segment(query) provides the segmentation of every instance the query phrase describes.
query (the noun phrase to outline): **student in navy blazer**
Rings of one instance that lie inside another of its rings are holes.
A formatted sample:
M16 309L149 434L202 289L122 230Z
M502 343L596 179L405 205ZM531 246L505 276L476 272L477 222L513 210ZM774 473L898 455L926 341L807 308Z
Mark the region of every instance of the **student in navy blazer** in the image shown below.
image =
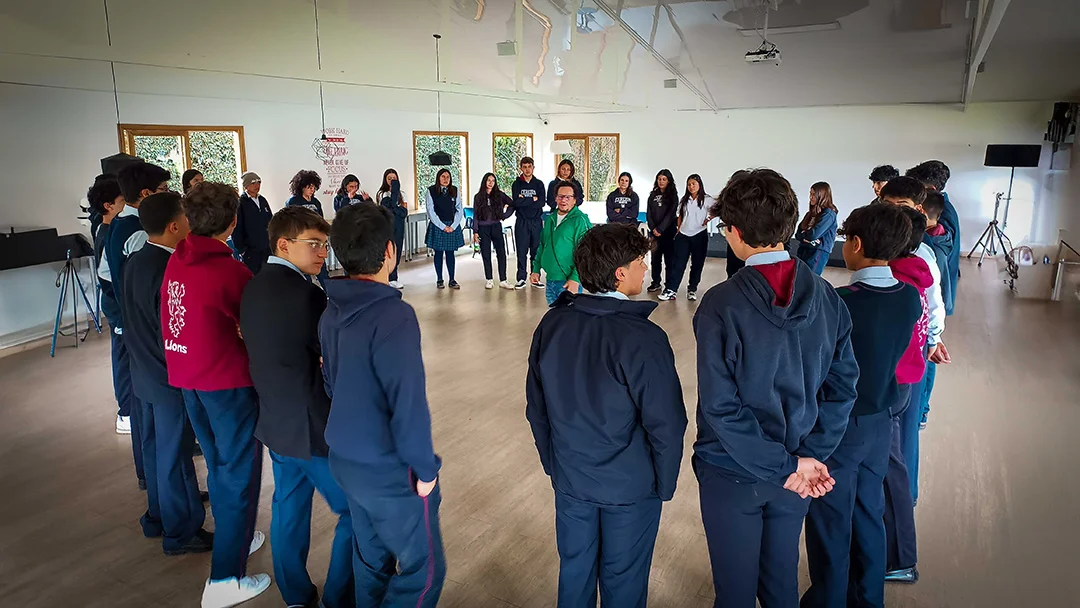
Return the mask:
M687 418L672 350L666 333L647 318L658 304L628 299L642 292L650 241L631 226L607 223L587 231L574 252L574 264L589 295L563 293L540 323L533 336L526 387L526 412L544 471L550 478L555 492L556 532L560 563L558 606L595 606L599 584L601 607L646 607L650 566L663 503L675 494Z
M271 249L267 228L273 214L265 198L260 195L261 179L255 172L247 172L241 177L244 193L240 196L237 214L237 223L232 236L233 245L240 255L241 259L253 274L257 274L270 255Z

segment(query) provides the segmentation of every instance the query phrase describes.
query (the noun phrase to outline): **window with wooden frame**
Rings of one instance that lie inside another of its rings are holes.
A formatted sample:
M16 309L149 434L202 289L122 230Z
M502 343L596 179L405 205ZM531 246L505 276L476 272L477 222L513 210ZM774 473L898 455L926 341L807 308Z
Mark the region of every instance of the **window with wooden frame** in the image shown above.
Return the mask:
M604 201L610 191L616 188L619 171L620 145L620 135L609 133L590 133L586 134L554 134L555 141L565 140L570 144L571 152L567 154L555 154L555 170L563 159L570 159L574 164L576 178L581 182L586 200L593 201Z
M206 180L238 186L241 174L247 170L243 126L185 126L161 125L119 124L118 131L121 150L167 169L172 176L168 187L177 192L182 192L180 181L182 173L190 168L201 172Z
M500 190L509 194L513 183L519 174L519 167L521 158L526 156L533 157L533 147L534 137L532 133L492 133L492 167Z
M464 206L470 206L469 185L468 132L445 132L413 131L413 138L415 187L414 198L414 208L418 208L425 199L425 191L435 183L436 174L444 167L450 171L452 182L458 189ZM452 164L446 167L430 165L428 156L439 151L445 152L451 156Z

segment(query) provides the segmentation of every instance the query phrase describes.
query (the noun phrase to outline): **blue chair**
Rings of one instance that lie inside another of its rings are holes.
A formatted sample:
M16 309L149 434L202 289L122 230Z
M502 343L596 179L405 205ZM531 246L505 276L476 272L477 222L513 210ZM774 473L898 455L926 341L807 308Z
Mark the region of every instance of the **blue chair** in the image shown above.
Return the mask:
M638 220L639 224L642 224L647 223L647 211L643 211L638 213Z

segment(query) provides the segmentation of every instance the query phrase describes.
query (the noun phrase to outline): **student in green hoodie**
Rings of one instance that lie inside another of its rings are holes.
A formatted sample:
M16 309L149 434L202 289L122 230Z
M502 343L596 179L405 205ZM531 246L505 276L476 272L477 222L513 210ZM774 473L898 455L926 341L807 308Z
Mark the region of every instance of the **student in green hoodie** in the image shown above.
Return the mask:
M538 253L533 261L531 283L539 282L539 274L542 268L547 276L546 297L549 307L564 290L576 293L580 292L578 273L573 261L573 252L583 236L592 227L589 219L576 205L575 189L572 183L563 181L555 186L556 213L550 214L545 221Z

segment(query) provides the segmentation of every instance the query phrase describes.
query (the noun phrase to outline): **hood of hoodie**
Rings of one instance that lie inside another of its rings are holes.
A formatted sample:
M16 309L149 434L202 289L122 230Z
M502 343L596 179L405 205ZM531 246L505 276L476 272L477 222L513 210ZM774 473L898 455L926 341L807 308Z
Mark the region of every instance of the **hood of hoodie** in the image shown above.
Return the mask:
M807 324L814 311L822 305L821 289L816 289L815 281L821 280L807 265L800 260L795 259L772 266L794 263L793 281L788 289L783 289L783 285L776 286L788 293L779 293L762 271L752 266L738 272L729 280L733 281L763 317L779 328L787 330L795 330ZM790 294L790 301L786 305L782 305L782 300Z
M925 290L934 284L933 277L926 262L917 256L912 255L893 260L888 264L892 270L896 279L916 287L921 290Z
M620 298L587 294L574 294L565 290L551 307L556 308L572 308L591 315L602 316L619 313L635 315L647 320L651 314L658 306L658 302L652 301L644 301L624 300Z
M189 235L177 245L174 255L189 265L201 263L217 258L233 259L233 251L227 244L212 238L193 234Z
M947 249L951 247L953 240L953 236L942 224L938 224L935 228L940 228L933 234L928 230L923 240L936 249Z
M401 301L401 293L396 289L387 285L373 281L336 278L326 282L326 291L328 298L327 308L324 315L330 315L340 323L345 325L349 324L358 316L366 310L374 306L394 300Z

